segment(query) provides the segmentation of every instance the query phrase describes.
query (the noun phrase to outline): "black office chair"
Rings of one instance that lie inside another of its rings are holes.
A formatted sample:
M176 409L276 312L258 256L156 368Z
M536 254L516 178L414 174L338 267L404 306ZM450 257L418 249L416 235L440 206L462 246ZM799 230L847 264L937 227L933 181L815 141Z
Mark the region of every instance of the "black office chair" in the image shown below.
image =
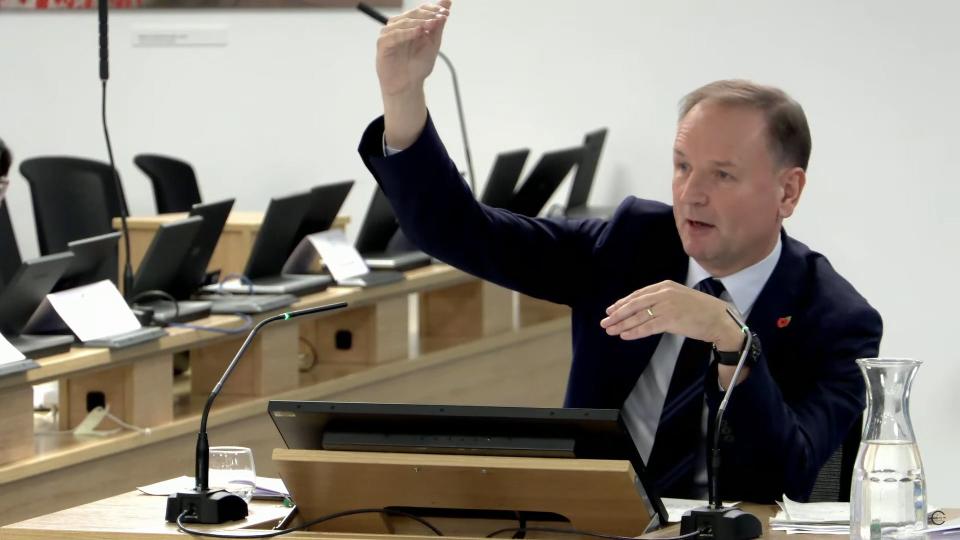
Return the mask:
M134 157L135 164L148 176L152 184L158 213L188 212L194 204L202 202L195 173L193 169L188 163L174 158L152 154L140 154Z
M97 161L70 157L39 157L21 162L20 170L30 186L39 247L42 255L68 250L67 242L75 240L112 232L112 219L121 215L121 208L127 208L117 189L109 165Z
M854 423L841 445L831 456L823 466L818 474L809 502L849 502L852 474L861 441L863 419L861 415Z
M6 203L4 200L0 205L0 291L4 288L21 265L21 257Z

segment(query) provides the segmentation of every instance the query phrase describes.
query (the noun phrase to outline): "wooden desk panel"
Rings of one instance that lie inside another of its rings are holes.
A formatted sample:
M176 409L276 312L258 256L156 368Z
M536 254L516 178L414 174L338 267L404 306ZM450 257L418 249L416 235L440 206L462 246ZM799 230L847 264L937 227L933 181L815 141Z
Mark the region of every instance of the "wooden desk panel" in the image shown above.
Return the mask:
M219 269L223 275L230 273L242 273L263 219L264 212L234 210L229 215L220 238L208 265L210 271ZM153 216L133 216L127 219L127 224L131 237L131 263L135 272L158 228L162 224L186 218L189 214L185 213L162 214ZM345 228L350 220L345 216L338 216L333 223L332 228ZM125 245L121 238L119 263L122 271L125 249ZM114 230L120 230L121 226L119 218L114 218L113 223Z

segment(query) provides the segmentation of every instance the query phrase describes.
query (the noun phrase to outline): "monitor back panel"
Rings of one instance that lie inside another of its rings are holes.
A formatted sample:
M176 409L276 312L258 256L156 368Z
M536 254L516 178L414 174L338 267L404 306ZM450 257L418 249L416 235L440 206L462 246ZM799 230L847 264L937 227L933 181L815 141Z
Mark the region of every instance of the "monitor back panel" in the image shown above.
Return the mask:
M601 128L586 135L584 140L583 155L577 166L567 204L567 209L586 206L592 186L607 133L607 128Z
M53 290L58 291L90 284L107 279L116 285L118 281L118 243L121 236L119 232L114 232L69 242L68 247L74 257L69 267L55 286Z
M328 230L333 224L339 211L342 206L354 183L353 179L341 182L318 186L311 189L311 201L310 206L295 236L295 242L299 243L302 238L311 234Z
M395 215L389 202L382 190L378 187L375 191L357 238L356 247L360 253L379 252L386 251L389 243L394 234L399 228Z
M131 291L127 294L127 298L133 298L147 291L154 290L160 290L168 293L179 268L182 263L203 223L203 218L196 216L180 220L162 224L158 229L138 268Z
M297 240L296 235L310 206L312 196L310 192L303 192L283 197L271 199L245 268L244 274L251 279L279 275L286 260L296 245Z
M503 208L508 207L513 198L515 189L524 165L529 154L529 149L521 149L502 153L497 155L482 195L480 199L482 203L492 207Z
M192 207L189 215L202 217L203 222L173 279L170 292L176 299L186 299L204 283L208 265L221 235L234 203L233 199L209 203L198 203Z
M19 335L30 318L70 265L74 255L70 252L62 252L24 261L0 295L0 331L8 336Z
M541 158L523 184L516 193L508 209L519 214L533 217L539 214L550 198L565 178L579 161L583 153L582 146L568 149L545 153Z

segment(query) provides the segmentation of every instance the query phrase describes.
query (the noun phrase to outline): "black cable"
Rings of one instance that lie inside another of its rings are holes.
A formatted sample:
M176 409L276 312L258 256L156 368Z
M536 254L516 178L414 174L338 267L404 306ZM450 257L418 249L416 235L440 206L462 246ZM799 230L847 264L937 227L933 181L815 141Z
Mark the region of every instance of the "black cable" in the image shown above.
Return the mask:
M119 175L116 168L107 123L106 112L107 82L104 78L102 81L102 103L101 112L103 129L108 153L110 168L118 195L120 208L121 228L123 232L125 250L124 269L121 278L124 289L124 296L129 295L133 285L133 274L131 260L130 236L126 217L129 213L126 203L126 198Z
M528 532L544 532L576 535L607 539L608 540L636 540L636 537L610 535L579 530L572 528L566 529L562 528L544 527L527 527L523 528L506 528L495 531L487 535L486 538L493 538L497 535L502 533L519 531ZM700 534L699 530L679 536L658 538L657 540L685 540L689 538L693 538Z
M385 508L365 508L361 509L349 510L329 514L310 520L296 527L262 533L248 534L243 535L196 530L185 527L181 519L187 515L187 510L183 511L177 518L177 526L179 531L192 535L206 537L235 539L254 538L271 538L303 530L320 523L341 517L360 514L375 513L405 517L412 519L424 525L438 536L444 536L440 530L421 517L402 511Z

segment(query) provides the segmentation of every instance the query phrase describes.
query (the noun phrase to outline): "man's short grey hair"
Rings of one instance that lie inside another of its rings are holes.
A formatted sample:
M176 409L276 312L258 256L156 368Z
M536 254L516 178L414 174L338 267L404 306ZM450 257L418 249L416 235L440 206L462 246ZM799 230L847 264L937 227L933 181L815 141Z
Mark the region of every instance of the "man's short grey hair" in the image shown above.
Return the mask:
M711 102L724 105L750 107L761 111L766 119L767 135L771 150L781 165L807 169L812 146L810 131L805 114L801 106L783 91L775 87L760 85L750 81L736 79L716 81L703 86L689 93L681 100L679 117L681 120L700 102Z

